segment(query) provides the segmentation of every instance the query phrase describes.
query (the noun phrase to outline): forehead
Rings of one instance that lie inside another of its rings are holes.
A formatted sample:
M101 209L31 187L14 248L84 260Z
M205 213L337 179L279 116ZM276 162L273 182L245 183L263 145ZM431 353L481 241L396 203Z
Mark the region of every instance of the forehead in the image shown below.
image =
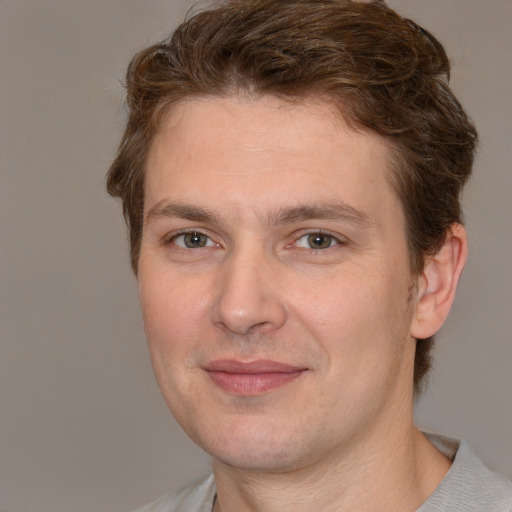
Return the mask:
M216 207L231 205L242 212L250 208L254 211L287 203L344 202L362 211L372 212L377 202L384 208L391 206L394 199L387 179L390 169L391 151L387 143L378 135L365 131L358 131L348 126L336 108L326 102L316 101L289 102L273 97L235 97L203 98L184 101L172 109L165 117L148 155L145 189L146 193L145 210L152 208L156 203L167 200L210 203Z

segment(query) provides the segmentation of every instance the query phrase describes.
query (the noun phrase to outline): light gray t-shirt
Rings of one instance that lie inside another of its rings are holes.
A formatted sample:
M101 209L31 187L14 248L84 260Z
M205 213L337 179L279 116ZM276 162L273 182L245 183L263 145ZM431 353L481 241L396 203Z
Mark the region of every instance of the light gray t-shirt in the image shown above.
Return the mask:
M512 512L512 483L500 474L490 471L480 460L465 442L434 434L426 434L433 444L444 454L453 461L450 470L435 491L415 512ZM173 491L152 503L138 510L137 512L211 512L216 494L213 474L205 477L198 478Z

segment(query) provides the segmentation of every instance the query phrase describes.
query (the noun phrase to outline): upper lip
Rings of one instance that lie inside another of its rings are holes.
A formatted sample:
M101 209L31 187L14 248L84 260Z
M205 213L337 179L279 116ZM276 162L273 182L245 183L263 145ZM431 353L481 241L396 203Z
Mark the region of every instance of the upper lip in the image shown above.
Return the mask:
M205 370L215 372L222 372L238 374L252 374L275 373L291 373L306 370L306 367L297 366L271 360L258 360L246 362L233 359L220 359L209 362L205 367Z

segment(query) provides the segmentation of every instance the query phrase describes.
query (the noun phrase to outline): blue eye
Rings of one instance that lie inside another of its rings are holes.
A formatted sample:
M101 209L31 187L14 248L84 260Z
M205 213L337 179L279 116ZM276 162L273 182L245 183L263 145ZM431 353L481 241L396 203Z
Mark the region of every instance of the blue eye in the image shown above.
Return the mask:
M172 242L177 246L182 248L193 249L201 248L216 245L209 237L201 233L193 231L191 232L183 233L172 238Z
M296 243L296 247L311 249L326 249L336 245L340 245L340 241L333 236L325 233L318 232L316 233L311 233L303 236L298 239Z

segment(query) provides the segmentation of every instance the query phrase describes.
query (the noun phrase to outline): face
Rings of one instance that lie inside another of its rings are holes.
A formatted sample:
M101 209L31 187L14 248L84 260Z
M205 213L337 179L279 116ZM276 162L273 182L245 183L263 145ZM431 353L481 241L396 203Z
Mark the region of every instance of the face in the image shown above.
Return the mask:
M169 114L151 148L147 165L144 226L138 274L140 298L153 367L165 400L184 430L219 463L241 468L283 472L336 457L386 429L399 429L401 422L411 421L406 411L412 401L414 343L409 333L414 303L402 209L388 183L390 155L386 144L376 135L349 129L328 105L317 103L289 104L272 97L249 98L203 98L182 103Z

